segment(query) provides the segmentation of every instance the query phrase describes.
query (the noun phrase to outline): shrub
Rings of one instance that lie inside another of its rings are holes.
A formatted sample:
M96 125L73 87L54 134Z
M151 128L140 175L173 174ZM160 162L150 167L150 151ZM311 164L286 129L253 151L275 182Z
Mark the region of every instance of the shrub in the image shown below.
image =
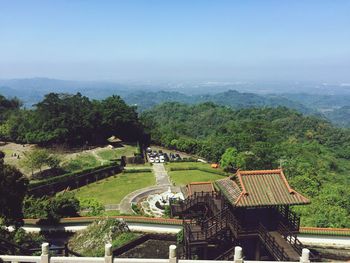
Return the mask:
M141 210L138 206L137 204L133 203L131 205L132 210L136 213L134 214L141 215L142 214Z
M103 214L105 210L104 206L98 200L94 198L86 198L79 200L80 202L80 209L83 210L87 210L87 212L84 212L84 215L89 216L98 216Z
M63 182L68 181L79 176L82 176L92 172L97 172L102 171L109 168L116 167L117 167L117 164L106 164L108 165L103 165L98 167L85 169L83 170L65 174L51 178L46 179L40 181L30 182L29 187L31 189L44 185L52 184L58 182Z
M152 172L152 169L150 168L142 168L140 169L131 169L123 170L123 173L137 173L148 172Z

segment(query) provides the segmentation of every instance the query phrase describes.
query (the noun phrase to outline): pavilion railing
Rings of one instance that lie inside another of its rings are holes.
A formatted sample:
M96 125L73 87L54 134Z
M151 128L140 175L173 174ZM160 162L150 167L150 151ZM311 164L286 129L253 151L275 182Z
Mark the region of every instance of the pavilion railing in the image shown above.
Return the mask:
M261 240L272 254L274 255L277 260L281 261L285 261L289 260L288 256L284 250L284 248L279 245L276 241L275 239L267 230L261 223L258 228L258 231L259 237Z
M282 223L279 223L278 227L278 231L281 235L294 249L299 254L301 254L303 247L303 245L297 237L297 235L288 229L289 228Z
M171 211L171 215L173 216L182 215L183 213L191 208L196 205L203 203L208 204L212 207L209 208L215 210L211 212L215 213L221 209L215 204L215 199L216 201L220 201L222 200L222 196L218 193L214 191L212 192L195 192L195 193L184 200L178 200L170 199L169 203Z

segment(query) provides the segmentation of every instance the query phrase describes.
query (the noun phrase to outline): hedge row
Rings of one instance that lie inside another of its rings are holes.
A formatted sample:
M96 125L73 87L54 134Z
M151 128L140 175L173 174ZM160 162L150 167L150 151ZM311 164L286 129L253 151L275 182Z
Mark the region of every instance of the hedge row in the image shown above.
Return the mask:
M172 167L171 166L170 171L178 171L193 170L197 170L210 173L221 175L223 176L227 176L227 173L224 172L219 170L214 170L214 169L198 167L193 166L190 166L186 167Z
M122 172L125 173L137 173L148 172L152 172L152 169L150 168L141 168L139 169L127 169Z
M30 183L29 185L29 189L32 189L40 186L52 184L57 182L61 182L68 181L73 178L77 177L77 176L93 172L97 172L107 169L105 168L110 168L120 166L116 163L111 163L113 164L108 164L92 168L90 168L74 172L68 173L58 176L38 181Z
M184 158L176 160L177 159L173 160L169 160L170 163L175 162L173 163L182 162L198 162L198 160L194 158L190 157L188 158L184 157Z

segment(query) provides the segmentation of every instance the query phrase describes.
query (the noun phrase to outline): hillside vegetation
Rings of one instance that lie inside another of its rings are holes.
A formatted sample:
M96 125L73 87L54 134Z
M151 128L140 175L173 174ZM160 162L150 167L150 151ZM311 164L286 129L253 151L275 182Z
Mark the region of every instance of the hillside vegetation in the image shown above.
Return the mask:
M79 93L75 95L65 94L50 93L32 109L20 109L15 100L8 100L0 98L0 106L6 102L10 105L5 112L1 111L0 122L0 140L4 140L22 143L36 143L44 145L51 144L57 144L80 145L105 142L107 138L113 135L129 141L135 141L142 140L143 136L142 131L135 108L129 106L118 96L112 96L102 100L95 100L91 101Z
M350 167L350 131L346 129L335 128L327 121L313 117L308 117L287 108L256 108L235 110L210 103L206 103L192 106L178 103L166 103L143 113L142 120L146 130L151 134L153 142L165 146L201 156L215 162L223 161L222 157L227 150L226 156L231 154L231 169L268 169L282 166L292 186L313 200L312 204L304 208L295 209L303 215L302 220L303 225L326 227L350 227L350 194L348 190L350 185L350 178L348 174Z
M207 102L212 102L221 105L231 107L235 109L254 107L274 107L283 106L297 110L302 113L312 114L316 112L300 103L278 95L260 95L252 93L243 92L239 92L235 90L230 90L214 94L188 95L178 92L161 91L157 92L145 91L138 91L124 96L124 98L127 103L133 105L137 105L139 111L143 111L165 102L178 102L191 104L195 104Z

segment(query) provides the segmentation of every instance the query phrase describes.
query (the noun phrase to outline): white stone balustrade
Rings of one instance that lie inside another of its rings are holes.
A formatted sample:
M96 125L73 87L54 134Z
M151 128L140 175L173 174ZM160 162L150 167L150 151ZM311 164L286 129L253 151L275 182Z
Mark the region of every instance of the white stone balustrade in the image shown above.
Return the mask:
M241 247L237 246L235 249L234 260L232 261L199 260L181 260L177 259L176 245L171 245L169 248L169 259L152 259L130 258L113 258L112 249L112 244L105 244L105 257L50 257L49 250L49 243L43 243L41 256L22 256L0 255L0 259L5 262L18 263L24 262L49 263L116 263L255 263L262 262L260 263L278 262L276 261L247 261L243 260L243 251ZM303 249L302 252L299 263L310 263L309 256L311 252L307 249Z

